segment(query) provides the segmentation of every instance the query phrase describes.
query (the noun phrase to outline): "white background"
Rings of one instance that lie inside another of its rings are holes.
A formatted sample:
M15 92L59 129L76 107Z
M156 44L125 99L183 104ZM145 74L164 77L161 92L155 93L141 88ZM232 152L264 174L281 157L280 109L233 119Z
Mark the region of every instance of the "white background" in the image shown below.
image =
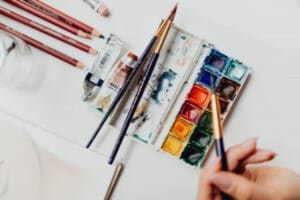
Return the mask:
M250 137L258 137L261 146L275 150L279 155L272 164L288 167L299 171L300 167L299 157L300 147L299 143L300 133L298 122L300 95L300 60L299 56L300 38L300 0L283 1L275 0L254 0L250 1L230 0L225 1L211 0L183 0L180 5L175 21L177 25L213 43L224 52L243 61L253 67L253 72L250 80L225 127L226 140L226 147ZM87 109L86 105L80 102L80 93L84 72L75 69L35 49L34 54L35 63L43 80L36 86L23 89L16 89L0 88L0 110L61 136L75 143L83 146L91 135L97 124L98 120L96 116ZM113 199L179 199L194 199L196 193L198 177L200 170L195 170L166 155L155 152L151 147L134 142L130 142L123 150L126 156L121 157L126 166L123 176L114 194ZM126 48L140 54L162 18L168 13L174 2L165 0L153 0L149 1L133 0L111 0L106 2L113 14L108 18L100 17L87 7L79 0L46 0L52 5L96 27L105 33L112 32L123 38L127 44ZM77 58L88 64L93 62L93 57L86 54L17 23L0 16L0 21L29 34L40 40ZM101 139L97 148L101 154L108 155L114 137L113 133ZM102 41L95 39L89 43L95 47L99 47ZM0 5L10 6L1 1ZM39 19L33 18L41 22L47 24Z

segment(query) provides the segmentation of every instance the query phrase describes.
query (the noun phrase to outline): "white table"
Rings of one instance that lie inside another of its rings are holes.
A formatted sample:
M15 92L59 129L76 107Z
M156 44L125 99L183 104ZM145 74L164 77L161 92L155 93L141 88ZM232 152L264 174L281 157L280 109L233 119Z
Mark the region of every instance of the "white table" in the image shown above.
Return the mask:
M300 40L299 36L300 32L300 3L296 0L285 2L268 0L263 2L257 0L246 3L236 0L221 2L215 0L209 1L190 0L181 2L176 20L176 24L193 33L212 42L220 49L229 55L236 57L253 67L254 71L246 88L226 125L226 146L240 142L249 137L259 137L259 143L264 147L273 149L278 153L278 157L272 164L288 167L300 171L300 162L297 154L300 150L299 139L298 114L300 110L298 103L300 99L298 92L300 88L300 63L299 54ZM80 102L80 91L85 73L79 70L73 69L67 65L34 49L37 67L41 69L45 75L37 87L25 89L14 89L0 88L0 110L33 125L65 138L74 143L84 146L88 140L98 123L97 116L90 112L84 103ZM122 178L114 194L112 199L194 199L196 192L199 172L164 154L157 153L150 147L139 143L127 141L120 157L126 165ZM174 2L155 0L148 1L130 0L125 1L111 0L107 2L112 11L112 16L108 19L100 17L84 5L81 1L67 0L46 0L51 4L96 27L106 33L111 32L115 33L124 39L127 43L127 48L139 54L153 33L161 18L165 16ZM1 16L1 21L33 36L87 63L92 63L92 57ZM102 155L108 155L115 138L115 134L110 134L100 140L102 146L96 149ZM99 47L99 39L88 42L95 47ZM10 6L1 1L0 5Z

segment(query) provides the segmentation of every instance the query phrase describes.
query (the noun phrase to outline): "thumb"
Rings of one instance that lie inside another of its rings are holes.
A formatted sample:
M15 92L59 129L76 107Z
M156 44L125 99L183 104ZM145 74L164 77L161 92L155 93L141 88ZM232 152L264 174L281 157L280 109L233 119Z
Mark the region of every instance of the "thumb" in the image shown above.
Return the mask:
M259 199L257 200L264 199L269 199L270 195L267 188L264 187L264 188L254 184L254 183L239 175L227 172L219 172L211 176L211 183L215 186L220 190L226 193L232 197L236 199Z

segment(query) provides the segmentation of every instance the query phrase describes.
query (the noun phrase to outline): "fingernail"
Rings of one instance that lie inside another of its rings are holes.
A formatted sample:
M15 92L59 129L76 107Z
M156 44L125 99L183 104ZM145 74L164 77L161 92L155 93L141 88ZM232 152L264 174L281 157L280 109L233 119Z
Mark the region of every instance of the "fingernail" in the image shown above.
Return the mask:
M257 138L251 138L247 140L243 143L242 142L242 147L246 148L247 149L251 147L252 147L253 143L256 143L257 142Z
M213 175L212 175L210 179L213 185L214 185L220 189L221 190L226 190L230 188L232 184L232 180L230 178L226 177L222 176L224 175L215 174Z
M272 152L270 156L272 157L270 158L274 158L278 155L276 154L278 153Z

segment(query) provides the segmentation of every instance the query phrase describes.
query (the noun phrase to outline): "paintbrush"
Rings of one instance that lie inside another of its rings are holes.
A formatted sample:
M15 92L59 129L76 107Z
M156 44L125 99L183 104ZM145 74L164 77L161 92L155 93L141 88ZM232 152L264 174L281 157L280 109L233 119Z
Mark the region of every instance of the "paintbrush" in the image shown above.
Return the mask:
M210 78L211 90L211 104L212 114L213 128L213 132L215 143L217 157L221 157L222 170L224 171L228 171L228 166L224 143L223 138L223 130L222 123L220 115L221 111L219 101L219 97L216 95L215 90L215 82L214 77L212 74ZM226 194L222 192L221 193L221 199L224 200L230 200L231 198Z
M156 65L158 59L160 55L161 50L166 39L172 24L172 20L169 20L165 23L163 24L166 26L163 26L164 30L160 39L154 51L146 68L146 71L141 84L139 87L135 97L127 115L124 123L122 127L109 159L108 163L111 164L113 163L116 156L123 141L129 127L132 118L137 108L146 88L149 81L152 75L154 69Z
M107 111L104 115L99 124L93 135L86 146L86 148L90 148L90 147L96 138L108 118L114 110L124 95L135 76L138 74L139 70L149 54L155 45L156 42L158 37L162 34L164 29L163 29L169 20L173 21L176 14L178 4L177 2L168 16L159 27L155 34L150 41L140 57L133 68L132 72L130 73L128 78L125 82L123 86L120 90L116 97L112 102Z
M113 176L109 185L107 191L105 195L104 200L109 200L113 192L120 177L124 167L122 163L118 163L116 166L115 170L113 174Z

